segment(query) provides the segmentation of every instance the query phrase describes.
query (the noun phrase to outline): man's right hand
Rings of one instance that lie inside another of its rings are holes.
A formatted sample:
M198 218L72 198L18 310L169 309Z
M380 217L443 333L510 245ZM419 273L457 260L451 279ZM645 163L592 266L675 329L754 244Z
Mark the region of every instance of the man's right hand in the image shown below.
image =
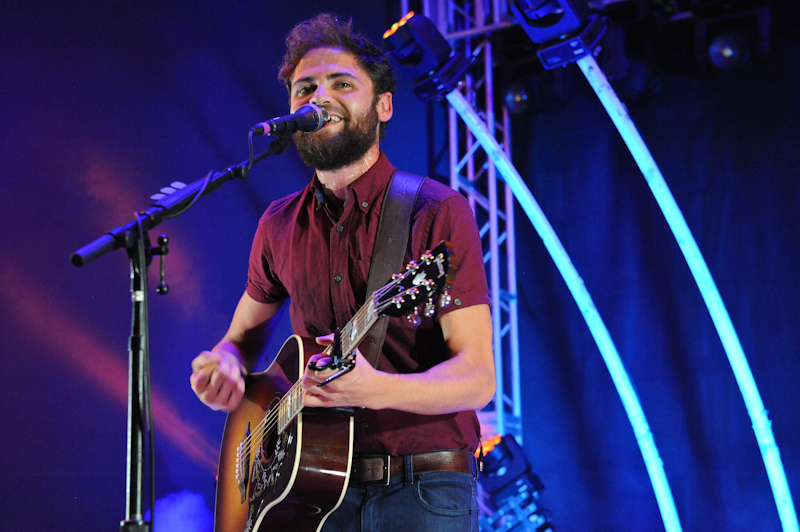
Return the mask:
M237 407L243 397L244 389L244 368L239 358L232 353L221 350L212 352L204 351L192 361L192 368L193 372L190 378L191 387L201 401L214 410L222 410L229 411Z

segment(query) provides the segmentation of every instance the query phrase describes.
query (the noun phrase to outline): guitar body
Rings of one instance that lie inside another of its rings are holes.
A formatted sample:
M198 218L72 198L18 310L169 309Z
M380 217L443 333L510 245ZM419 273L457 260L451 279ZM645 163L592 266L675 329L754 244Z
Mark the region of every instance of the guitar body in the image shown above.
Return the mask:
M220 455L215 516L215 532L267 532L287 530L294 532L320 531L326 519L340 504L347 488L352 459L353 421L350 411L343 409L321 409L303 408L295 416L289 416L284 430L278 432L277 428L282 425L279 404L282 398L302 400L301 390L291 388L298 382L310 357L323 349L312 339L305 339L295 335L286 341L274 361L265 372L252 374L246 377L245 395L237 408L229 413L226 421Z

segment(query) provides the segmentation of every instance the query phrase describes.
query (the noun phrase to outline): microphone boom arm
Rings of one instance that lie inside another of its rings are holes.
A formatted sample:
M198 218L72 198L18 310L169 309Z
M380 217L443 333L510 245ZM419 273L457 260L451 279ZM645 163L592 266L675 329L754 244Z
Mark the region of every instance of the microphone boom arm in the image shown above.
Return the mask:
M196 181L177 191L155 202L150 208L143 212L139 219L112 230L73 253L70 259L73 265L80 267L106 253L123 247L128 248L135 244L140 222L144 232L158 225L164 220L178 216L199 198L207 195L221 187L225 182L235 179L247 179L249 171L249 160L230 167L223 172L217 172L210 176ZM288 138L281 137L272 142L269 148L254 158L253 163L258 162L272 155L281 154L288 146Z

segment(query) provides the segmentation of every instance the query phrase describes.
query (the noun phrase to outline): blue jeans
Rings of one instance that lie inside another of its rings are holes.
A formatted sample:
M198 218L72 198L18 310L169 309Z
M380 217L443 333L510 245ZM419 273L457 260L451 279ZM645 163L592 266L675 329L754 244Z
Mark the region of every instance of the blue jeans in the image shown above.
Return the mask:
M345 497L340 507L332 513L323 526L322 532L478 532L478 513L476 497L476 480L471 475L451 472L435 472L415 476L409 484L402 478L393 478L389 485L375 485L359 487L348 487Z

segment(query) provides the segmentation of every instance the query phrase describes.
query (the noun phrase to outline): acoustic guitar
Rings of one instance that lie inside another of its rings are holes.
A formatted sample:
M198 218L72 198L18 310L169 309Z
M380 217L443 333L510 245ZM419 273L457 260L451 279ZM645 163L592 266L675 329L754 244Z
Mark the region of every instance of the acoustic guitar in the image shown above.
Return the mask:
M304 390L301 379L311 355L325 353L331 360L325 367L338 370L337 376L350 370L355 364L354 350L381 316L406 316L412 323L420 324L422 314L431 318L435 311L435 298L443 306L449 303L449 290L454 272L450 265L450 244L443 242L416 261L411 261L402 272L394 274L389 282L370 296L364 305L337 334L337 341L324 349L311 339L294 335L288 338L267 370L245 376L245 395L238 407L228 413L220 453L215 516L215 532L308 532L320 530L328 516L342 503L349 480L354 433L352 408L308 408L303 405Z

